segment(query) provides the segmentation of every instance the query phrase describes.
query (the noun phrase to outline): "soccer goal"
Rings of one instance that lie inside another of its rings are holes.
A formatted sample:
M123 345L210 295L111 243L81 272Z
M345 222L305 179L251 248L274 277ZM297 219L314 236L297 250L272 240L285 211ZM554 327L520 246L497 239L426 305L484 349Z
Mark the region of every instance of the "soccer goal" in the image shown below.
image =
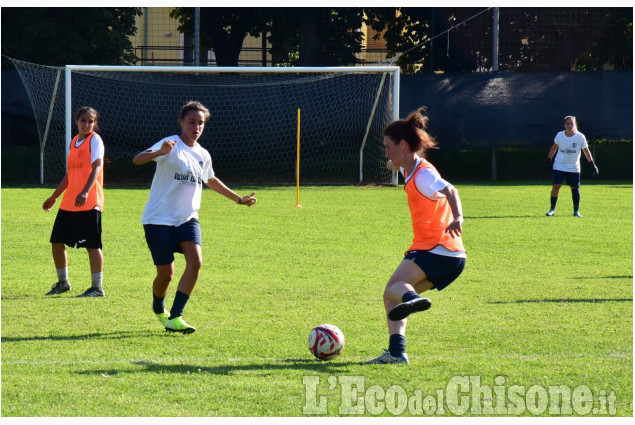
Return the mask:
M133 167L131 157L165 137L180 133L178 114L182 105L189 100L199 100L210 109L211 117L199 142L211 153L216 174L227 181L271 184L296 182L297 109L301 109L302 121L300 144L300 183L335 183L396 184L396 176L386 169L381 132L385 125L399 116L399 66L321 67L165 67L68 65L60 68L41 66L13 60L27 89L36 115L41 142L41 183L57 183L64 176L66 151L75 130L73 112L83 105L94 106L100 113L100 131L106 147L106 180L111 182L136 184L150 181L153 170L148 167Z

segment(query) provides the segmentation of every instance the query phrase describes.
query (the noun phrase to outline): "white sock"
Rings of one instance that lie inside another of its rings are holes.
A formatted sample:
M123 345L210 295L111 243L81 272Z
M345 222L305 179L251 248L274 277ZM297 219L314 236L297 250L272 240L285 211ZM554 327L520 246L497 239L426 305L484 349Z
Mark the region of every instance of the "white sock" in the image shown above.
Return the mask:
M68 267L63 267L65 268L56 268L57 275L58 277L58 281L68 281Z
M103 274L103 272L100 272L96 273L91 273L91 286L94 288L98 288L102 286Z

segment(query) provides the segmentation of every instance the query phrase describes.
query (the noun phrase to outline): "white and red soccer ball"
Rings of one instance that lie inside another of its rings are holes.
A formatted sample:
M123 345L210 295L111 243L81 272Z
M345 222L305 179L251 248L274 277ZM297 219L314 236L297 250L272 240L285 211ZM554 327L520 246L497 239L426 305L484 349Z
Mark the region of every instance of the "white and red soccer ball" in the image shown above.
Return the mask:
M343 333L337 326L329 324L324 324L314 327L310 332L308 340L308 347L312 354L319 360L325 360L331 358L340 354L345 346L345 338Z

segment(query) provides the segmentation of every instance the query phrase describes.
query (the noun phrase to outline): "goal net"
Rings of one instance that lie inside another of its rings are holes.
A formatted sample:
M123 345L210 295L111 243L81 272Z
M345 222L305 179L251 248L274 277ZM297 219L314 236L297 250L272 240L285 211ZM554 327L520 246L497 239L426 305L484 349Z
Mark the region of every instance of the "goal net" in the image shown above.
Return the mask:
M187 100L199 100L210 110L211 116L199 141L211 154L215 171L220 178L232 182L275 184L294 183L296 173L297 109L301 111L300 144L300 183L346 183L387 184L393 182L393 174L385 168L386 160L383 154L382 131L386 124L398 117L398 96L399 68L395 66L319 68L266 68L87 66L48 67L12 60L25 85L35 112L41 144L41 183L58 183L64 175L67 144L76 132L73 113L81 106L92 106L100 112L99 128L106 148L106 181L120 184L149 184L154 167L135 167L131 157L165 137L181 133L177 118L181 107Z

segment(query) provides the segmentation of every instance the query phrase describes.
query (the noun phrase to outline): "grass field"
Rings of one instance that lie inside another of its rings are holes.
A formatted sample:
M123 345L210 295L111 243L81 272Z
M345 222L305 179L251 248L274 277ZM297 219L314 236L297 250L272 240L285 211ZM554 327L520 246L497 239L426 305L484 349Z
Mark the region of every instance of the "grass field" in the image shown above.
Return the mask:
M251 209L238 206L206 189L199 217L202 225L204 263L201 277L183 317L198 329L190 336L167 334L151 312L151 284L155 272L139 222L149 189L107 189L103 222L105 299L78 299L73 297L91 285L86 250L69 250L70 292L53 298L43 296L56 281L48 240L57 208L46 214L40 206L53 189L2 188L1 416L170 416L441 415L562 415L633 416L633 182L582 185L582 220L571 217L571 196L563 189L556 216L547 218L549 184L458 185L465 214L464 235L468 256L465 272L446 291L429 293L434 307L411 318L406 336L410 365L367 366L362 363L387 348L387 334L381 298L384 286L412 239L409 218L403 187L309 187L301 189L301 208L294 208L295 190L289 187L255 187L260 203ZM340 358L327 362L314 361L305 344L311 327L324 322L340 326L348 342ZM555 386L575 399L569 405L550 395ZM181 256L176 261L177 277L184 268ZM176 285L172 285L166 303L170 308Z

